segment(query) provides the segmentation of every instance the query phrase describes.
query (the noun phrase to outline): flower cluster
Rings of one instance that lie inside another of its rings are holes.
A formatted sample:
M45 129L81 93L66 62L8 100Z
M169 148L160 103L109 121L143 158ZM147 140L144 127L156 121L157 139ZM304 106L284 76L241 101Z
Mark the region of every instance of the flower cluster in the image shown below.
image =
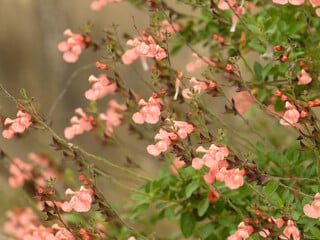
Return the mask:
M122 56L121 58L123 63L127 65L133 63L136 59L140 57L144 65L144 69L148 70L148 66L147 66L145 61L147 57L152 58L153 58L158 61L160 61L167 57L166 51L161 47L159 46L152 36L148 36L147 33L143 32L141 38L136 38L132 40L128 40L126 44L133 47L125 52Z
M203 166L207 166L209 168L209 172L204 175L204 179L208 184L212 184L216 180L224 182L229 189L237 189L244 184L243 176L245 175L245 171L237 168L235 169L228 169L229 163L225 159L225 157L229 156L229 152L228 148L224 147L219 147L212 143L208 150L201 146L196 149L196 153L205 153L202 158L194 158L192 161L192 167L198 170L203 168Z
M190 92L190 88L186 88L182 90L182 96L186 99L192 99L192 97L193 93L200 94L202 90L203 91L209 88L214 88L216 85L216 83L212 81L209 83L201 81L199 81L194 77L192 77L189 81L190 85L192 85L192 89Z
M292 5L298 6L304 4L305 0L272 0L273 3L283 5L289 3ZM320 6L320 1L318 0L309 0L311 4L313 7L317 7ZM316 13L319 17L320 15L320 8L317 8L316 11Z
M85 49L87 46L91 41L90 37L86 37L80 34L74 33L69 29L64 30L64 35L68 37L68 39L59 43L58 46L59 51L63 52L63 58L66 62L71 63L73 63L77 61L83 49Z
M76 135L80 135L84 133L86 131L91 131L93 128L93 124L94 118L91 116L87 116L83 110L82 108L77 108L75 111L75 113L79 115L81 117L75 116L73 116L70 120L71 126L66 128L65 127L64 134L67 139L71 139L75 137Z
M81 186L79 191L75 192L70 189L67 189L65 193L67 195L73 195L70 201L66 201L61 204L61 209L66 212L70 212L73 210L72 209L77 212L86 212L90 210L92 201L93 190L89 188L89 189L84 188L86 187Z
M213 67L216 67L218 65L217 62L216 62L212 60L208 57L202 57L200 58L196 53L192 53L192 57L196 59L196 61L195 62L191 62L185 65L187 66L185 67L187 72L192 73L199 69L199 68L203 66L207 66L209 65Z
M161 102L159 98L155 97L150 97L147 103L144 99L139 100L140 111L133 114L132 118L135 123L140 124L146 123L153 124L157 123L159 120L161 112Z
M71 240L75 239L71 233L65 228L55 224L50 227L46 227L40 224L38 218L30 207L25 209L16 208L14 211L7 211L6 215L8 219L4 224L3 228L5 233L11 236L15 237L15 239L32 240L41 240L45 239L49 240L64 240L66 239Z
M88 81L93 84L92 85L91 89L90 89L85 92L85 96L88 100L92 101L100 99L111 93L113 93L117 90L117 86L116 83L111 83L110 81L105 74L101 74L98 78L93 75L90 75Z
M13 162L10 164L9 169L10 176L8 181L10 186L14 188L20 187L24 185L24 182L32 179L38 186L46 186L46 180L50 178L56 178L56 172L50 167L50 163L48 159L42 155L30 152L27 157L33 162L27 163L18 158L13 159Z
M94 11L100 11L107 3L118 2L122 2L122 0L96 0L92 2L90 6L90 8Z
M113 132L113 128L121 125L122 120L123 118L123 114L121 113L127 109L128 108L124 105L121 105L116 102L115 100L112 100L108 103L109 107L105 113L101 113L99 116L100 119L105 120L105 124L106 128L105 133L106 136L111 136Z
M22 133L28 128L32 125L32 116L29 114L20 110L19 110L16 115L18 117L14 119L7 118L5 119L4 124L8 129L3 130L2 134L4 138L8 139L12 139L16 133Z
M238 228L236 232L227 238L227 240L243 240L248 239L251 234L253 233L254 229L252 226L248 225L247 225L243 222L241 222L238 226Z
M152 145L148 145L147 148L148 153L154 156L157 156L161 154L161 152L165 152L172 143L173 141L177 141L180 137L180 139L185 139L188 135L189 134L194 131L194 129L193 125L183 121L175 121L174 120L173 125L169 130L171 131L167 131L161 128L160 129L158 135L157 133L154 139L158 141L156 144Z

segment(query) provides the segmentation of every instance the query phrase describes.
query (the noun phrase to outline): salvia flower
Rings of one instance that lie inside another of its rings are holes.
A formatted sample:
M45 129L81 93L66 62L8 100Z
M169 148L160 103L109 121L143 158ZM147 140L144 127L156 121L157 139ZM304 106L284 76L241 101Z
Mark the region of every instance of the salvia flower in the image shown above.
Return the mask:
M253 227L249 225L245 225L244 221L243 223L242 221L238 226L238 228L236 232L227 238L227 240L245 240L249 238L252 233L253 233L254 229Z
M77 61L82 51L82 50L86 48L88 39L86 39L83 35L75 33L74 33L69 29L64 30L64 35L68 37L68 39L59 43L58 46L59 51L63 52L63 58L66 62L71 63L73 63Z
M159 121L161 112L161 106L162 106L159 98L156 98L150 97L147 103L144 99L142 99L139 101L140 111L133 114L132 118L135 123L140 124L146 123L153 124L157 123Z
M102 10L102 8L106 5L108 4L106 3L118 2L122 2L122 0L96 0L92 2L90 6L90 8L94 11L98 11Z
M77 212L86 212L90 210L92 201L93 190L89 188L89 189L84 188L86 187L81 186L79 191L77 192L72 191L71 189L67 189L65 193L67 195L73 195L70 201L66 201L61 204L61 207L63 211L67 212L71 212L73 210L72 209Z
M121 125L123 117L123 116L122 112L126 110L128 108L124 105L121 105L116 102L115 100L111 100L108 105L109 105L109 107L106 112L99 115L99 118L103 120L105 120L105 124L106 128L105 132L106 136L111 136L113 132L113 128Z
M92 101L100 99L106 96L106 95L114 93L117 89L117 87L116 83L111 83L110 81L105 74L101 74L98 78L93 75L90 75L88 80L89 80L90 83L92 83L91 89L90 89L85 92L85 96L88 100Z
M287 101L285 105L286 109L287 109L284 114L282 119L280 120L280 124L284 126L297 126L297 123L300 117L300 113L298 111L295 107L295 106L291 104Z
M4 138L8 139L12 139L13 138L15 134L22 133L28 128L32 125L32 116L29 114L20 110L19 110L16 115L18 117L14 119L7 118L5 119L4 124L7 128L8 127L7 129L3 130L2 134Z
M145 58L153 58L157 61L160 61L167 57L167 54L165 50L161 47L157 43L152 36L148 36L144 31L141 38L137 38L128 40L126 44L133 47L125 52L122 56L121 58L123 63L127 65L133 63L136 59L140 57L144 65L143 65L145 70L148 70L148 66L146 65Z
M82 108L77 108L75 111L76 114L80 116L73 116L70 120L71 126L66 128L65 127L64 134L67 139L71 139L75 137L76 135L80 135L84 133L86 131L91 131L93 128L93 122L94 118L91 116L87 116L83 110Z
M305 215L311 218L320 219L320 193L317 193L314 197L314 199L312 203L304 206L303 211Z

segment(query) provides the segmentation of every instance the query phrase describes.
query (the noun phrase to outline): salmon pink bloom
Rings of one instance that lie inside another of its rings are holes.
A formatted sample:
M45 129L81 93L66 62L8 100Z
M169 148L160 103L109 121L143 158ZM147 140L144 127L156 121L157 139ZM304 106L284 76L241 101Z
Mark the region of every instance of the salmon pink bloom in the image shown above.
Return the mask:
M111 83L109 79L107 78L105 74L101 74L98 78L93 75L90 75L89 80L90 83L93 83L91 89L90 89L85 92L85 96L88 100L92 101L100 99L106 96L106 95L114 93L117 89L117 87L116 83Z
M284 5L285 4L290 3L290 4L298 6L298 5L302 5L305 1L306 0L271 0L274 2L272 3Z
M68 37L68 39L59 43L58 46L59 51L63 52L63 58L66 62L71 63L73 63L77 61L83 49L85 49L87 45L85 37L83 35L74 33L69 29L64 30L64 35Z
M174 161L173 160L173 164L170 167L170 168L173 173L173 174L177 175L178 174L177 169L182 168L187 164L182 160L179 159L182 157L176 157Z
M18 158L15 158L9 167L9 172L11 176L9 178L9 184L12 188L16 188L24 185L24 182L31 179L32 178L32 174L31 171L32 171L34 167L30 164L25 163L25 162Z
M308 204L304 206L303 211L305 215L311 218L320 219L320 193L318 193L314 196L314 200L311 204L311 205Z
M9 219L3 224L3 228L4 232L10 235L15 237L15 239L24 239L24 236L31 231L31 229L35 227L36 223L38 222L38 218L31 208L27 207L29 208L23 209L17 208L12 211L7 211L5 216Z
M103 113L99 115L100 119L105 120L106 129L105 132L106 136L111 136L113 132L113 128L121 125L123 117L123 116L122 112L126 110L128 108L124 105L121 105L116 102L115 100L111 100L109 103L109 107L105 114Z
M14 119L7 118L5 119L4 124L7 128L8 125L8 129L4 130L3 130L2 134L4 138L8 139L12 139L14 135L18 133L22 133L28 128L32 125L32 116L29 114L20 110L19 110L16 115L18 117Z
M187 72L192 73L199 69L199 68L203 66L207 66L209 65L213 67L216 67L218 63L212 60L208 57L204 57L200 58L199 57L196 53L192 53L192 57L196 59L196 61L195 62L191 62L186 65L186 70Z
M167 151L168 148L172 142L171 138L172 139L177 139L177 135L176 134L172 132L168 132L160 128L158 135L157 133L154 139L158 141L155 145L148 145L147 148L148 153L154 156L157 156L161 154L161 152L163 152Z
M253 227L249 225L245 225L244 221L243 223L242 221L238 226L238 228L236 232L227 238L227 240L245 240L249 238L252 233L253 233L254 229Z
M147 103L144 99L142 99L139 101L140 111L133 114L132 118L135 123L140 124L147 123L154 124L158 122L160 117L161 111L161 106L160 99L156 98L150 97Z
M81 117L75 116L73 116L70 120L71 126L66 128L65 127L64 134L67 139L71 139L75 137L76 135L80 135L84 133L86 131L91 131L93 128L93 122L94 118L91 116L87 116L83 110L82 108L77 108L75 111L75 113L79 115Z
M238 113L242 115L246 113L248 109L252 106L254 102L252 97L248 91L240 91L242 92L238 92L233 98L234 104L236 109Z
M285 112L282 119L280 120L280 124L284 126L297 126L297 123L300 117L300 113L298 111L295 107L295 106L291 104L288 102L287 101L285 106L287 110Z
M202 169L202 168L204 165L204 161L202 159L198 158L193 158L192 161L192 167L197 170Z
M284 230L283 233L285 235L280 235L279 238L282 239L287 239L300 240L300 234L298 229L295 225L295 224L292 220L288 220L287 225Z
M194 92L198 94L202 91L207 89L208 88L208 84L205 82L199 81L194 77L192 77L189 81L190 85L192 85L192 88ZM193 98L189 95L193 95L192 94L189 88L187 88L182 91L182 96L186 99L191 99Z
M241 170L237 168L228 170L224 167L223 168L222 167L218 173L217 172L216 179L219 181L224 181L224 182L228 188L232 190L237 189L243 185L244 184L244 180L243 177L245 174L245 170Z
M184 139L189 135L187 134L189 134L194 131L194 129L193 125L183 121L174 121L173 124L174 129L179 137L179 138Z
M57 232L55 233L54 237L56 237L53 239L62 240L75 240L75 239L72 234L72 233L67 230L66 228L62 227L61 227L57 224L55 224L51 226L51 229Z
M73 208L76 212L86 212L90 210L92 201L93 190L91 189L87 189L81 185L80 190L81 191L75 192L70 189L67 189L65 193L67 195L73 195L70 201L69 202L65 201L61 206L62 210L66 212L71 212Z
M167 55L164 49L160 47L152 37L147 35L144 31L141 38L136 38L132 40L131 39L127 41L127 45L132 47L134 48L128 50L123 54L121 58L123 63L127 65L133 63L137 58L141 57L144 64L144 69L149 68L146 64L145 59L146 57L153 58L157 61L160 61L167 57Z
M118 2L122 2L122 0L95 0L97 1L93 1L90 6L90 8L94 11L100 11L107 3Z
M181 31L182 28L180 24L176 23L171 23L167 20L166 19L161 22L161 27L159 33L159 35L163 38L165 38L165 35L168 34L174 34L172 33L177 32Z
M306 85L310 83L311 83L312 79L311 75L308 73L303 69L302 69L300 74L297 76L298 80L298 85Z

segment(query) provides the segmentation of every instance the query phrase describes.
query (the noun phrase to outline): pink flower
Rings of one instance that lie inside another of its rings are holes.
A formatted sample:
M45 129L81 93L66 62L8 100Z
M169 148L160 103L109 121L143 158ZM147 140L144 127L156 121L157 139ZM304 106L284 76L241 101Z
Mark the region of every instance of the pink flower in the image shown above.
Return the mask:
M194 87L192 87L194 92L198 94L202 91L207 89L208 88L208 84L205 82L199 81L195 79L197 78L192 77L189 81L189 83ZM186 99L191 99L193 98L189 95L193 95L192 94L189 88L187 88L182 91L182 96Z
M202 168L204 165L204 161L202 159L198 158L193 158L192 161L192 167L197 170L203 169Z
M284 5L285 4L289 3L293 5L301 5L303 4L305 0L271 0L274 2L272 3Z
M238 226L238 228L236 232L227 238L227 240L244 240L248 239L253 232L254 231L253 227L249 225L245 225L244 221L243 223L242 221Z
M116 83L110 83L110 80L105 76L107 75L103 74L98 77L97 79L94 75L90 75L89 80L90 83L93 83L91 89L90 89L85 92L85 96L88 100L92 101L100 99L104 97L108 94L113 93L117 90L117 86Z
M177 175L177 169L182 168L186 165L184 161L179 159L182 157L176 157L174 161L173 160L173 164L170 167L171 171L176 175Z
M109 103L109 107L105 114L103 113L99 115L100 119L105 120L105 122L106 128L105 133L107 136L111 136L113 132L113 128L121 125L123 117L123 115L121 112L125 111L127 108L125 105L121 105L116 102L115 100L111 100Z
M142 99L139 101L140 111L133 114L132 118L135 123L140 124L147 123L154 124L158 122L160 117L161 111L161 106L160 99L156 98L150 97L147 103L144 99Z
M242 115L246 113L249 108L250 108L253 103L253 99L249 92L247 91L240 91L242 92L238 92L233 98L234 104L236 109L238 113Z
M35 225L38 221L38 217L35 214L32 209L28 207L28 208L25 209L15 208L14 211L8 211L7 210L6 215L8 219L3 225L4 232L10 235L15 237L17 239L23 239L24 236L31 231L32 227L33 229Z
M312 80L312 78L310 74L308 73L303 69L302 69L300 74L297 76L298 80L298 85L305 85L309 84Z
M280 124L284 126L297 126L297 123L300 117L300 113L298 111L295 107L295 106L291 104L288 102L287 101L285 106L287 110L285 112L282 119L280 120Z
M80 190L81 191L75 192L70 189L67 189L65 193L67 195L73 195L73 196L69 202L65 201L61 206L62 210L66 212L71 212L73 208L76 212L86 212L90 210L92 201L93 190L91 189L87 189L81 185Z
M311 204L311 205L308 204L304 206L303 211L305 215L311 218L319 219L320 217L320 193L318 193L314 196L314 200Z
M7 128L8 125L8 129L4 130L3 130L2 134L4 138L8 139L12 139L14 135L18 133L22 133L28 128L32 125L32 117L31 115L20 110L19 110L16 115L18 117L14 119L7 118L5 119L4 124Z
M183 121L174 121L173 124L173 126L177 134L181 139L185 139L188 135L189 134L194 131L194 129L193 125Z
M186 65L186 71L190 73L192 73L194 72L201 67L204 66L211 65L209 66L216 67L218 63L212 60L208 57L204 57L200 58L199 57L196 53L192 53L192 57L197 59L195 62L191 62Z
M64 134L67 139L71 139L75 137L75 135L80 135L84 133L86 131L91 131L93 128L93 120L94 120L92 116L87 116L84 112L82 108L77 108L74 112L80 116L80 118L77 116L73 116L70 120L71 126L66 128L65 127Z
M90 6L90 8L94 11L100 11L109 1L109 3L116 2L122 2L122 0L95 0L97 1L93 1Z
M64 35L68 37L67 41L63 41L58 44L58 47L59 51L63 52L63 58L66 62L71 63L73 63L77 61L83 49L85 49L87 45L85 37L83 35L74 33L69 29L64 30Z
M313 7L318 6L320 6L320 0L309 0Z
M177 32L181 31L182 28L180 24L174 23L169 23L169 21L165 19L161 22L160 35L161 36L164 38L166 33L171 34L175 33L173 32Z
M245 174L245 170L236 169L232 169L228 170L224 167L223 168L222 167L218 173L217 172L216 179L219 181L224 181L227 187L232 190L237 189L243 185L244 184L244 180L243 177Z
M230 5L232 8L236 3L236 1L234 0L219 0L218 4L218 8L222 10L226 10L230 9Z
M300 236L298 228L296 227L294 222L292 220L288 220L287 225L283 232L284 235L279 235L280 239L287 239L300 240Z
M12 188L16 188L24 185L24 183L26 180L30 180L32 178L32 174L31 171L32 171L34 167L30 164L25 163L25 162L18 158L15 158L9 167L9 172L11 175L9 178L9 184Z
M152 37L147 35L144 31L141 38L136 38L132 40L128 40L127 43L128 46L132 46L133 48L128 50L123 54L121 58L123 63L127 65L133 63L131 62L135 61L139 56L144 62L146 57L153 58L157 61L160 61L167 57L167 55L164 49L160 47ZM146 68L146 66L143 67Z
M55 224L51 226L51 229L57 232L55 233L54 237L56 237L53 239L60 240L73 240L75 239L72 234L72 233L67 230L66 228L62 227L61 227L57 224Z
M157 133L154 139L159 141L154 145L148 145L147 148L148 153L154 156L157 156L161 154L161 152L163 152L167 151L168 148L172 142L171 138L172 139L176 139L177 137L178 136L174 133L170 133L162 129L160 129L158 135Z

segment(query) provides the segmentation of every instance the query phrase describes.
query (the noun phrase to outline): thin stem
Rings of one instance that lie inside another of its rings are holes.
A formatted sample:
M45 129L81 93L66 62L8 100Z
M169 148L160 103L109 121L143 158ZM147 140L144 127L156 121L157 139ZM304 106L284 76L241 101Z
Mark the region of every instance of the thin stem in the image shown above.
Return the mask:
M94 66L93 63L91 63L81 67L72 73L73 74L69 77L60 93L53 103L52 104L48 112L46 122L49 124L51 120L51 118L59 102L60 102L67 92L76 76L81 72Z

